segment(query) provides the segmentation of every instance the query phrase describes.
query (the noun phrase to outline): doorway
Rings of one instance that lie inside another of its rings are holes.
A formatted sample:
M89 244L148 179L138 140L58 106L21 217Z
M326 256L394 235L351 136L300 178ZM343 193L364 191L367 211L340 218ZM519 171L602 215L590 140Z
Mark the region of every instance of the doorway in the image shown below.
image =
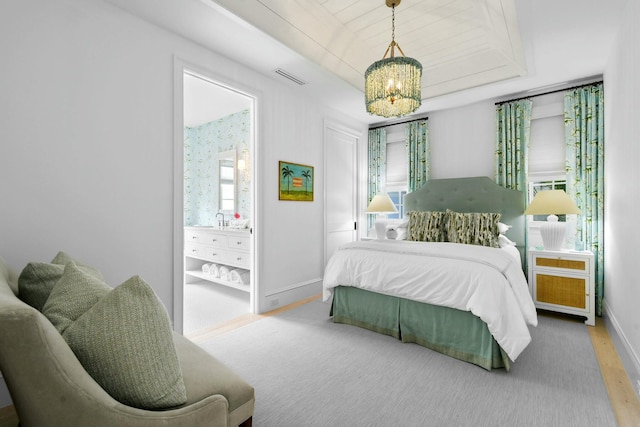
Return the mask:
M331 122L326 122L324 131L325 157L324 161L326 166L325 179L325 265L340 245L356 240L357 234L357 159L358 143L361 136L356 132Z
M255 98L204 73L188 67L179 67L182 79L179 83L181 107L176 104L176 123L181 132L176 143L177 158L175 183L176 193L176 209L180 222L174 221L177 235L174 252L180 274L174 283L174 327L188 337L203 334L235 318L254 312L256 283L253 265L253 223L254 211L252 174L253 166L252 155L255 144Z

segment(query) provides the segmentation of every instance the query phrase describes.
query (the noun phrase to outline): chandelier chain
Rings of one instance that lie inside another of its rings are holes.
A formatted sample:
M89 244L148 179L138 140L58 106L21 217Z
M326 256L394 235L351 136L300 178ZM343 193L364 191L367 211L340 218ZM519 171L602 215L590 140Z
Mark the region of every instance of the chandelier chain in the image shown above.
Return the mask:
M395 2L392 6L392 42L396 41L395 40Z

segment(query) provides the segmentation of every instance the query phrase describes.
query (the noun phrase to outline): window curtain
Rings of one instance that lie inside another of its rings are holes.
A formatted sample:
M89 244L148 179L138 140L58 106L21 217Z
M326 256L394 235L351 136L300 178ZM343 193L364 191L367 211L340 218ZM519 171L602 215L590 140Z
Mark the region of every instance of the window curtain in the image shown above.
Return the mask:
M386 128L369 129L368 138L368 192L367 207L376 194L381 193L385 191L386 177ZM368 215L368 229L372 228L374 224L374 220L373 215Z
M567 193L576 203L581 212L577 217L575 239L584 242L585 248L593 252L595 261L596 315L602 316L602 301L604 294L604 131L604 96L602 83L576 89L566 92L564 99L564 110L566 153Z
M418 120L409 123L406 128L406 132L408 160L408 172L407 176L408 180L408 193L418 189L424 185L429 178L430 168L430 151L428 141L428 124L427 120Z
M523 203L526 207L527 197L528 151L530 136L532 101L527 99L499 104L496 108L496 146L495 179L496 183L506 188L517 190L523 193ZM528 228L525 222L524 242L515 242L523 245L523 269L527 272Z
M532 101L527 99L509 102L498 105L496 109L496 160L495 181L500 185L512 189L522 191L526 202L528 165L528 149L529 145Z

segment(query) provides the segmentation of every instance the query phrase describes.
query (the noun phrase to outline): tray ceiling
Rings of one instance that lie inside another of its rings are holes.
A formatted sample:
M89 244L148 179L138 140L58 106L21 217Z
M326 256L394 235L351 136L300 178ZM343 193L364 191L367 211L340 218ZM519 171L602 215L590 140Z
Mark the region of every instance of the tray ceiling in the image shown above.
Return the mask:
M526 67L513 0L403 0L396 8L395 27L395 39L407 56L417 59L423 66L422 90L424 99L507 79L526 75ZM344 80L359 90L363 90L365 71L370 64L382 58L391 40L391 10L383 0L236 0L214 0L221 6L303 56Z

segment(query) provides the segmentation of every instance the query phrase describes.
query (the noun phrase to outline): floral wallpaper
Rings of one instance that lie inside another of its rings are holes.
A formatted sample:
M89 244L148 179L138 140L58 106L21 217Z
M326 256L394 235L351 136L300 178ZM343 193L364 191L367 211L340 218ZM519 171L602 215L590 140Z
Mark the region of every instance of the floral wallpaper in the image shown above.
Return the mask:
M216 215L218 211L219 190L218 186L219 166L219 153L224 151L235 150L238 158L242 158L243 150L249 150L251 120L249 110L245 110L199 126L191 128L185 127L184 132L184 226L217 224ZM243 173L238 173L236 210L243 219L250 219L250 177L245 177ZM225 212L227 219L233 219L234 212Z

